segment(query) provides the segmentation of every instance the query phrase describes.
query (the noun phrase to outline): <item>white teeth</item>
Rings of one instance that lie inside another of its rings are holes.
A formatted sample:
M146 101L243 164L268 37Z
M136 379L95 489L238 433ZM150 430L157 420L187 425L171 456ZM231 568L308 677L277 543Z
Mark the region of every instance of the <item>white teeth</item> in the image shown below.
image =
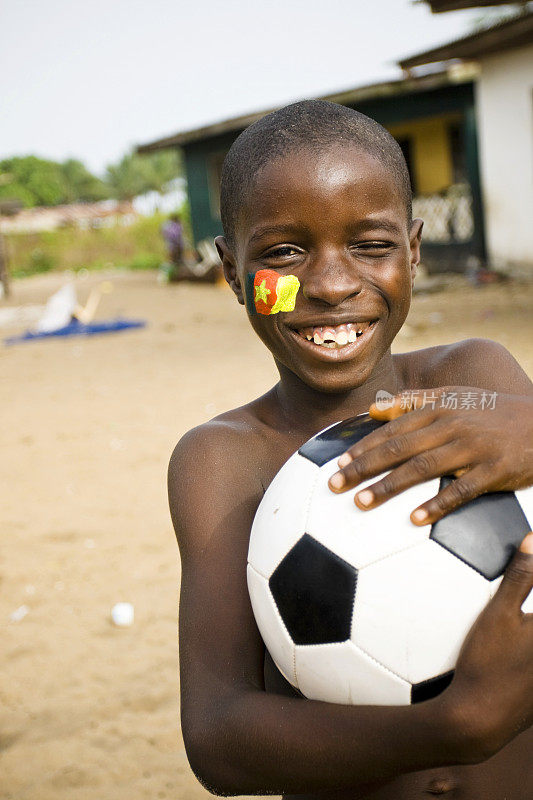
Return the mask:
M346 323L335 327L318 327L314 328L310 327L299 330L300 335L308 341L312 341L316 344L330 349L338 347L343 347L350 343L354 343L365 331L370 325L366 323Z
M342 330L338 332L336 336L336 340L337 344L343 346L347 344L349 340L349 335L347 331L342 331Z

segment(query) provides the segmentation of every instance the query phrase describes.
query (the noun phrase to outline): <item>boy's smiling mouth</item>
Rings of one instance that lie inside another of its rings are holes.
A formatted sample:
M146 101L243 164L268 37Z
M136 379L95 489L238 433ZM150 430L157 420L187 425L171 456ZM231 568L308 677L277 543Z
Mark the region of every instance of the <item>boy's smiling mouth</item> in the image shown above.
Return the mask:
M359 322L350 322L337 325L309 326L297 329L298 334L308 341L312 341L317 345L331 349L336 349L344 347L357 341L363 334L376 321L361 321Z
M306 350L321 359L337 361L351 358L355 351L360 349L372 337L378 318L370 320L352 321L334 325L330 324L294 326L288 328L295 341Z

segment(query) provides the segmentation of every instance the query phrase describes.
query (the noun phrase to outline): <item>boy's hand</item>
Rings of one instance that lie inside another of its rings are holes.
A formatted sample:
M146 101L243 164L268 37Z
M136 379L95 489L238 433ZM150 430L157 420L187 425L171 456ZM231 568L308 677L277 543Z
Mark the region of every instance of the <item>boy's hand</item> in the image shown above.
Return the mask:
M370 416L388 423L364 438L339 458L340 471L333 475L329 484L332 491L343 492L388 470L390 474L355 495L355 503L363 510L370 509L412 486L446 474L455 475L456 479L434 497L413 511L411 515L412 522L420 525L433 523L455 508L485 492L521 489L533 484L533 397L501 394L471 387L442 387L437 389L404 392L396 396L384 410L373 403L369 410Z
M480 615L467 636L458 658L453 681L442 697L456 723L467 741L471 738L479 743L478 758L483 759L491 755L533 724L533 614L523 614L521 607L533 588L533 533L528 533L506 571L498 591Z

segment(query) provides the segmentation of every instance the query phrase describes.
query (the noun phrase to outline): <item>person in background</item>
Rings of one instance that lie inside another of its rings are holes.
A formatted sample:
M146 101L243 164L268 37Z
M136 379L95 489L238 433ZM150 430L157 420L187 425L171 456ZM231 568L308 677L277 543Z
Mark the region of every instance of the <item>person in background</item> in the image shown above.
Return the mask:
M183 227L179 213L174 213L169 218L161 227L161 232L166 244L168 252L168 256L171 266L171 271L173 275L178 273L182 263L184 246L183 237Z

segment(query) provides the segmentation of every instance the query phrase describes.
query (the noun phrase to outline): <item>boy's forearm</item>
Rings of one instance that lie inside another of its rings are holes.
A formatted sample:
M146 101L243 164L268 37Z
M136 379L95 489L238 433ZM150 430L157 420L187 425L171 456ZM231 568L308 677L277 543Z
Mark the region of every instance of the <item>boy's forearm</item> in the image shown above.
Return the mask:
M445 704L438 699L415 706L381 707L353 707L308 701L249 691L211 710L203 730L186 742L191 766L201 781L213 792L220 794L307 793L341 789L356 790L393 779L400 774L446 765L482 760L473 756L468 733L456 732Z

